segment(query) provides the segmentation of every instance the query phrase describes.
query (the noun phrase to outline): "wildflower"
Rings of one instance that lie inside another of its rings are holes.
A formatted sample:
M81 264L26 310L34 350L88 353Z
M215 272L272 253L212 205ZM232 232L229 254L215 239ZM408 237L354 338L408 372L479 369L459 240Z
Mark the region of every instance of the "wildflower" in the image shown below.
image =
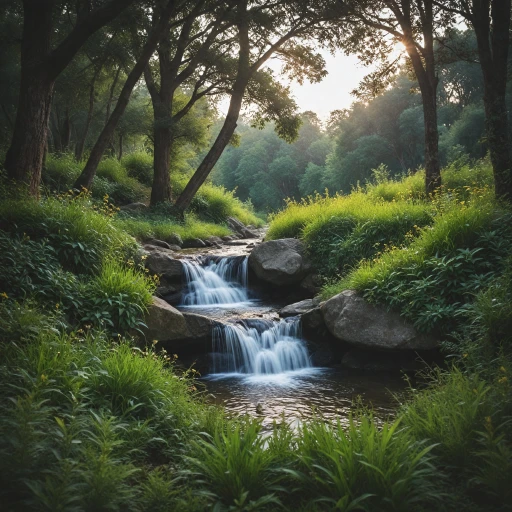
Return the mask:
M505 376L503 377L498 380L498 383L503 384L507 382L508 380L509 379Z
M464 353L463 356L463 358L467 358L468 357L468 353Z
M46 375L42 374L41 376L41 380L44 384L47 380L48 378Z
M58 303L56 303L55 308L58 310L60 306L60 304Z
M498 369L502 372L505 373L507 372L504 366L502 366Z
M0 297L2 297L4 299L8 299L8 296L6 292L2 292L1 294L0 292Z

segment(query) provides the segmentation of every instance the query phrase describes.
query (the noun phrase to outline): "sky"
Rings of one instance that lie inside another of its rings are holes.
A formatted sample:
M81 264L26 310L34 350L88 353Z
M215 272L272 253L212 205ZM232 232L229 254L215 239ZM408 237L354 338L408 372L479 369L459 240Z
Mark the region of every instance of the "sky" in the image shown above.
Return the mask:
M365 75L370 72L370 68L361 65L356 56L346 56L340 51L333 56L327 51L320 51L326 62L326 68L329 74L319 83L310 84L307 80L301 85L296 82L291 82L285 78L280 81L290 86L291 91L301 111L311 110L317 113L321 120L325 121L332 110L347 108L356 100L349 92L356 88ZM271 65L275 70L280 68L276 65Z
M331 111L349 107L356 99L349 93L357 87L362 78L371 71L371 68L365 67L360 64L356 56L346 56L341 51L332 56L327 50L319 50L326 62L326 69L329 73L321 82L312 84L307 80L301 85L295 81L291 81L285 77L280 77L279 73L281 65L277 59L269 61L269 67L276 73L277 77L283 84L290 85L291 92L301 112L309 110L315 112L322 121L326 121ZM218 105L220 112L226 114L229 104L229 98L225 98Z

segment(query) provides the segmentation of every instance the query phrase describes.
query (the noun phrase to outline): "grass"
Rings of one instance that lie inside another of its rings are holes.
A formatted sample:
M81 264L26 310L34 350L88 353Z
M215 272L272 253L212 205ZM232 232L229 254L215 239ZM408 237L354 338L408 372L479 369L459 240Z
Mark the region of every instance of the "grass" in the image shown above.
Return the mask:
M212 236L225 236L231 233L230 229L226 226L212 223L208 223L200 221L193 215L187 215L184 222L178 222L160 215L155 215L151 214L127 214L119 215L115 220L115 225L120 229L130 234L139 240L146 240L155 238L166 241L174 234L180 235L182 239L205 238Z

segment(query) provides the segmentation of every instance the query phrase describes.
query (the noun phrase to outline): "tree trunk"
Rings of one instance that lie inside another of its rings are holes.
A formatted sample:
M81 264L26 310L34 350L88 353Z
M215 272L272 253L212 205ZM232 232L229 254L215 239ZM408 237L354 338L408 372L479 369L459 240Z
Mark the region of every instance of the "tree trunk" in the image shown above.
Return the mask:
M422 91L422 97L424 117L425 137L425 183L427 195L434 193L441 185L441 179L438 142L439 138L437 120L437 110L436 91Z
M189 207L195 195L214 167L231 138L236 128L242 104L244 94L251 75L250 60L250 45L248 33L248 23L243 9L242 14L242 18L238 25L239 33L239 52L237 74L233 88L228 111L223 125L214 143L175 203L175 209L179 215L183 215L184 211Z
M89 101L89 105L86 120L82 134L77 144L75 151L75 160L79 163L82 159L85 146L89 130L93 115L95 100L95 82L97 74L96 72L90 86Z
M169 126L158 126L158 120L155 120L154 129L154 172L150 204L153 206L162 202L169 202L171 199L170 172L171 134Z
M506 95L507 74L509 43L509 31L511 11L511 0L491 0L491 11L492 29L489 20L489 2L473 0L473 11L472 22L476 35L479 58L484 80L484 99L487 141L493 169L496 197L512 202L512 164L510 155Z
M98 166L105 151L113 136L115 129L127 106L133 89L142 74L144 69L155 50L159 40L169 27L170 22L170 18L174 10L175 0L169 0L158 22L150 34L134 67L129 74L120 94L114 110L92 150L89 158L81 174L75 183L74 188L80 189L83 187L90 189Z
M21 79L16 118L11 145L6 156L5 165L9 178L27 184L29 192L33 196L38 197L44 151L47 139L50 112L54 86L54 80L49 77L42 63L50 53L50 46L52 31L52 18L53 0L44 0L36 1L24 0L24 19L21 52Z
M133 0L112 0L93 11L74 27L54 51L51 51L51 41L53 34L53 11L56 0L23 0L23 29L21 47L21 77L16 120L11 145L6 156L5 165L9 178L28 184L30 194L37 197L39 193L43 158L47 138L50 110L55 81L62 71L66 67L90 36L117 16L133 2Z

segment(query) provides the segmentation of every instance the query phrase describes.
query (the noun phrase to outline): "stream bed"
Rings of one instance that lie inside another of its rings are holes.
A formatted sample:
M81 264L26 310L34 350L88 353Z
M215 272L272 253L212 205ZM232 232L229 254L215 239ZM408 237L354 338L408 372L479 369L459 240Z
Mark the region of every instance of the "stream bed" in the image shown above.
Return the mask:
M247 248L240 252L230 251L228 255L214 253L195 255L184 263L187 284L179 310L197 313L222 322L213 334L210 372L199 380L211 401L226 408L229 414L247 414L261 419L264 427L269 429L274 421L284 421L293 426L304 420L318 416L328 420L347 421L356 402L372 409L376 418L384 419L393 415L398 405L397 397L406 387L406 382L399 373L385 373L314 367L309 357L307 341L302 338L299 316L280 320L278 313L280 306L260 300L250 293L248 278Z

